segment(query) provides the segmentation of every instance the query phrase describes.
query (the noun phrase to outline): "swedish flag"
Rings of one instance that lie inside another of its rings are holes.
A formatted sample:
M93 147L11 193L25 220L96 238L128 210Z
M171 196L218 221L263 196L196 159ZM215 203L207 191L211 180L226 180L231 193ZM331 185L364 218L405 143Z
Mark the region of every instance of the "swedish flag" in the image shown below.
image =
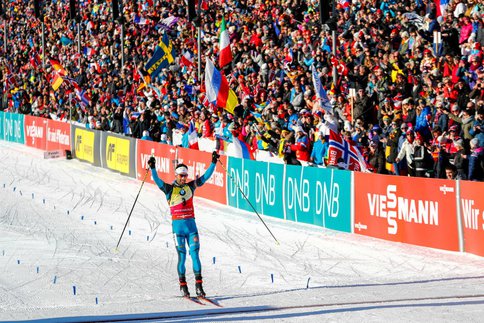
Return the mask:
M166 67L170 64L174 62L176 53L171 41L168 37L166 33L163 36L162 40L156 47L153 55L151 59L145 64L145 69L151 77L153 79L160 73L161 69Z

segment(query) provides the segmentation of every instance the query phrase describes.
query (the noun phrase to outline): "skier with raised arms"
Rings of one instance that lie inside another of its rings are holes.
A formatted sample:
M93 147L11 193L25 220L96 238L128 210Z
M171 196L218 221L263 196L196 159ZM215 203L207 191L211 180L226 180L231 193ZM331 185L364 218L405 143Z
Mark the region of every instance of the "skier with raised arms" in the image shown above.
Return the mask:
M182 296L186 297L190 297L185 275L186 271L185 263L187 250L185 245L188 244L193 265L193 270L195 277L195 281L196 293L198 297L206 297L202 284L201 264L199 254L200 244L198 230L196 225L193 199L196 188L203 185L212 175L215 169L216 163L219 157L215 150L212 154L212 162L204 174L194 180L187 182L188 168L185 164L178 164L175 169L175 179L173 183L169 184L160 179L155 168L156 162L154 156L149 159L148 164L151 169L152 178L157 185L165 194L169 205L172 218L172 227L178 258L177 268Z

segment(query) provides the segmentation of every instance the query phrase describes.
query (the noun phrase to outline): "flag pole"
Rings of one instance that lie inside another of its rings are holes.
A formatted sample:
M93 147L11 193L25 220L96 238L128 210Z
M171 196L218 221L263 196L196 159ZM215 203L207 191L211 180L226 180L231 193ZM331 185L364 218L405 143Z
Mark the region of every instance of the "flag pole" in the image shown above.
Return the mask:
M197 37L197 50L198 68L198 80L201 84L201 21L201 0L199 0L198 3L197 11L198 15Z
M42 36L41 34L42 48L42 66L45 71L45 56L46 58L45 51L45 35L44 37L45 31L45 27L44 22L43 20L41 24L41 28Z

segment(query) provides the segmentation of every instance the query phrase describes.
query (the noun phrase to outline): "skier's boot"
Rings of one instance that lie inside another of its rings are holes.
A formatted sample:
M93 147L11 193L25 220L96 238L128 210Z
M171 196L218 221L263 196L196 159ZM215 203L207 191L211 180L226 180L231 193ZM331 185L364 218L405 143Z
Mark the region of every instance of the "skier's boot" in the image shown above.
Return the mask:
M190 295L188 289L187 283L185 277L180 277L179 280L180 284L180 288L181 294L183 297L190 297Z
M196 282L195 286L196 290L196 295L199 297L205 297L206 295L203 289L202 282L203 284L202 277L203 276L198 276L198 274L195 278Z

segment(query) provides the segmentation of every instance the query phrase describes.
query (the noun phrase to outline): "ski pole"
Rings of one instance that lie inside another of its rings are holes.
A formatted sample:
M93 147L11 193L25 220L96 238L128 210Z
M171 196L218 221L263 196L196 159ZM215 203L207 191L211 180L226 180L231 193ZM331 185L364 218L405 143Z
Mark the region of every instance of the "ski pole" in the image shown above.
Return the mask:
M150 170L150 168L148 167L142 181L141 186L140 188L133 204L127 220L124 226L123 230L116 246L116 249L114 250L117 250L120 243L123 235L128 224L133 211L139 196L146 179L147 176Z
M280 245L279 241L278 241L265 222L259 214L253 205L240 187L235 180L230 174L219 158L218 161L227 174L241 193L244 198L249 204L260 220L264 225L271 235L278 245Z

